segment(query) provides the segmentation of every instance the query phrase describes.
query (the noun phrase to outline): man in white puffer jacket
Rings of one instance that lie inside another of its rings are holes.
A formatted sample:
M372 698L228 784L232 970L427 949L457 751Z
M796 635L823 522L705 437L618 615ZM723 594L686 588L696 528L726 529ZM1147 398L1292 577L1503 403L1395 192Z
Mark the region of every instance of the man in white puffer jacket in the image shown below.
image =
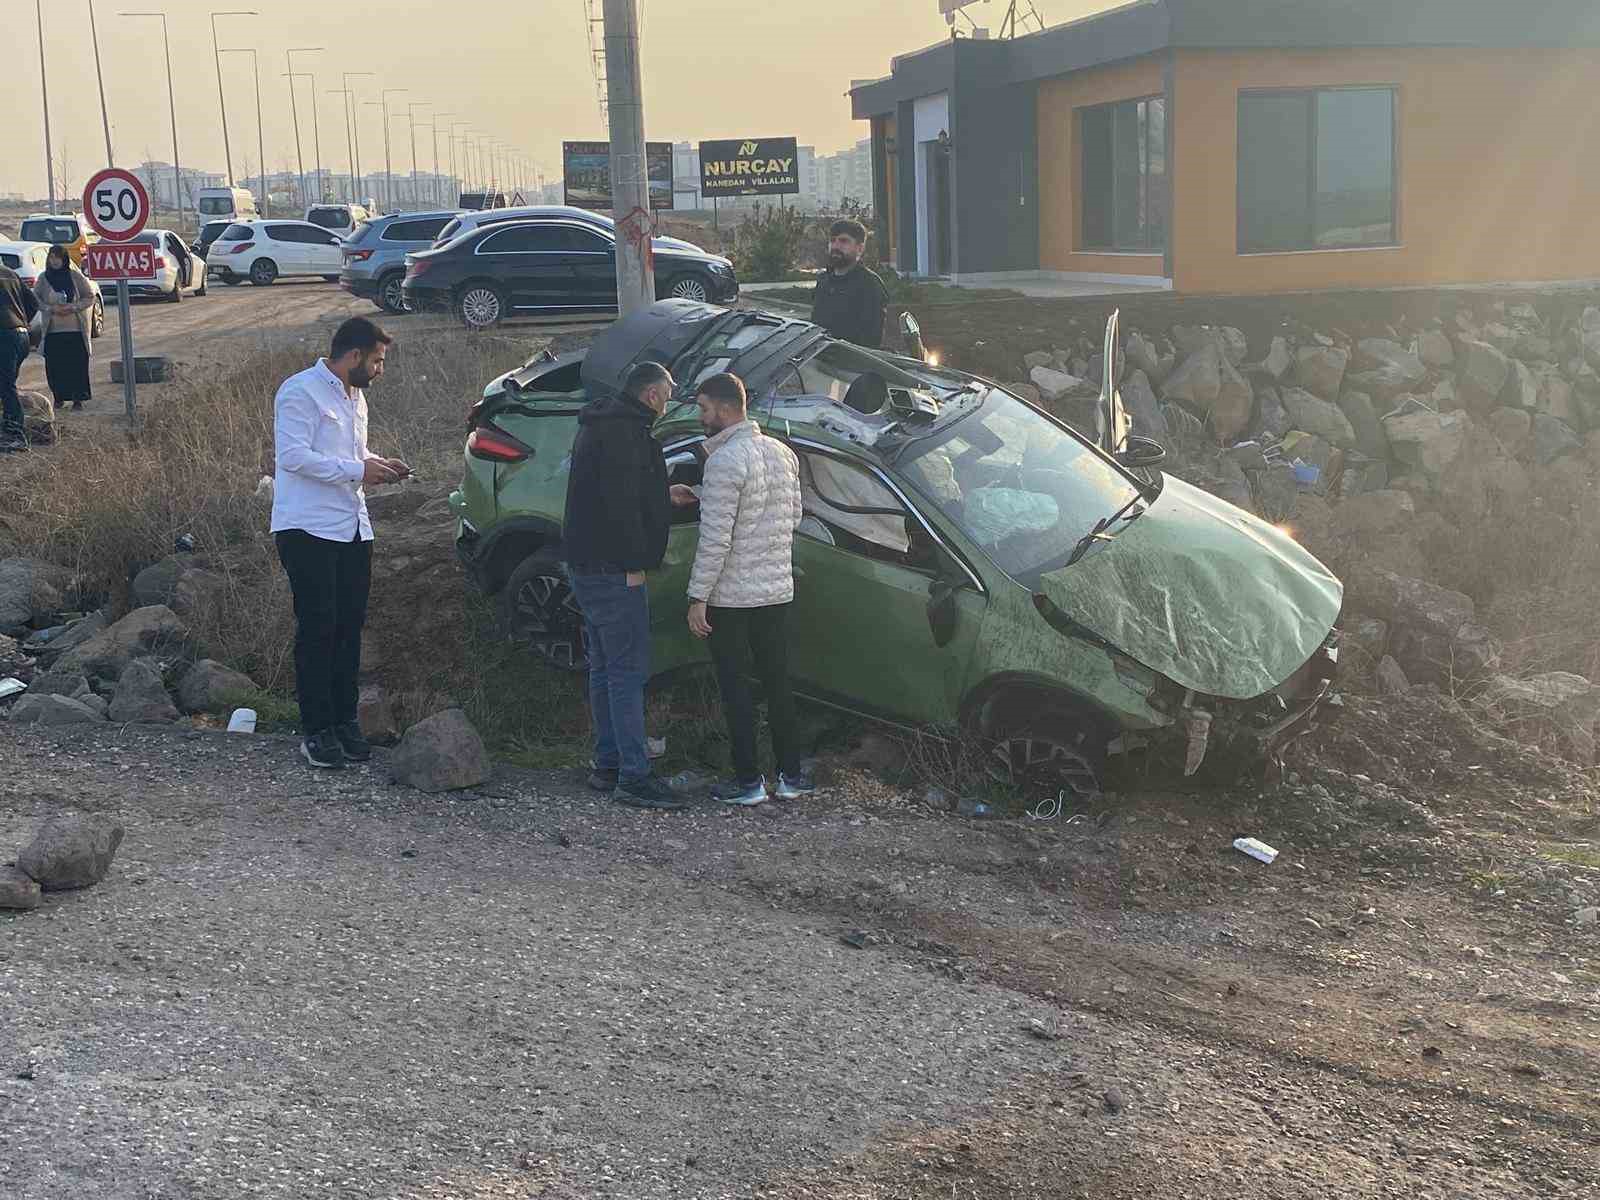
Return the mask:
M689 585L689 626L697 637L709 639L730 736L735 778L713 789L713 797L726 804L755 805L767 799L766 781L757 765L756 714L745 668L749 660L765 691L777 776L776 795L791 800L814 790L801 767L787 663L787 618L794 591L792 559L793 537L803 515L798 460L789 447L769 436L748 416L745 388L736 376L725 373L706 378L697 389L701 423L708 436L702 488L699 543Z

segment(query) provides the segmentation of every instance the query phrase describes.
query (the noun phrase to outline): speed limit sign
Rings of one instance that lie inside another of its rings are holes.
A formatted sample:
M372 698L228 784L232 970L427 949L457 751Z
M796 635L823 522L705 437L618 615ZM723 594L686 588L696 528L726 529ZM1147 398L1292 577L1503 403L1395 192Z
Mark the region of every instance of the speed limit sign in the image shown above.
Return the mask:
M151 207L147 190L139 178L129 171L119 168L107 168L95 174L89 181L83 193L83 213L92 228L102 237L110 241L127 241L139 234L148 222Z

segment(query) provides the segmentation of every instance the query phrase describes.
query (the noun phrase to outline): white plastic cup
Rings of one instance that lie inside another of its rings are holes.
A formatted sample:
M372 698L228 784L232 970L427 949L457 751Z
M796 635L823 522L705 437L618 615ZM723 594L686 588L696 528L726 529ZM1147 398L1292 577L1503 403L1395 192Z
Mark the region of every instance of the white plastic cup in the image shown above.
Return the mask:
M231 733L251 733L255 732L257 720L257 714L255 710L247 708L240 708L233 711L228 722L227 730Z

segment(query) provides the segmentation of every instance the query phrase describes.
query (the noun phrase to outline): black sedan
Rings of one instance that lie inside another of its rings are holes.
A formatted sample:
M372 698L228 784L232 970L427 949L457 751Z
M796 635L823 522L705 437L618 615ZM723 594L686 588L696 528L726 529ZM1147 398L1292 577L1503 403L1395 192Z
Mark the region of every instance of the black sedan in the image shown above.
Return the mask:
M413 310L452 310L468 328L485 328L516 316L608 315L618 310L614 238L609 231L584 222L560 218L536 218L509 224L493 225L465 234L443 247L408 255L403 290L405 301ZM656 250L653 257L658 299L671 297L730 305L739 295L739 283L727 258L684 250Z

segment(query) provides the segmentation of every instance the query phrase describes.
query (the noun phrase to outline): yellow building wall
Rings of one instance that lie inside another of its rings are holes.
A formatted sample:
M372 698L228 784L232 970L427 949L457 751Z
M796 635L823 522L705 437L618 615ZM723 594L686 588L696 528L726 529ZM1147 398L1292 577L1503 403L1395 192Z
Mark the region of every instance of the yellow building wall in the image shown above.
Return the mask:
M1082 107L1163 94L1162 59L1150 57L1044 81L1039 86L1036 101L1039 185L1040 268L1065 272L1163 277L1163 254L1087 253L1080 252L1080 174L1081 161L1076 110Z
M1600 50L1493 50L1431 49L1326 51L1182 51L1174 65L1172 234L1175 291L1222 293L1600 278L1600 106L1593 97L1600 74ZM1237 250L1237 99L1240 89L1388 85L1397 88L1398 243L1395 247L1240 255ZM1058 189L1071 181L1052 163L1054 203L1067 203ZM1052 228L1051 254L1059 256L1065 233ZM1041 120L1041 176L1046 171L1043 125Z

